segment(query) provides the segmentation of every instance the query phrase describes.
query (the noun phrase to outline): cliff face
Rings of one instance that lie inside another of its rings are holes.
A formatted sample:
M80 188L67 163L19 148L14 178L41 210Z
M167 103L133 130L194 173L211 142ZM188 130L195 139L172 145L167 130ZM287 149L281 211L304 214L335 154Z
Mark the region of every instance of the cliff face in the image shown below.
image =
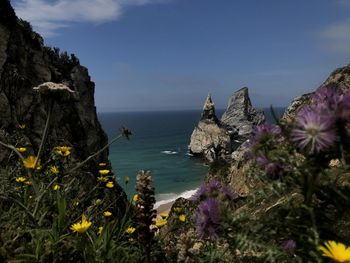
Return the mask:
M221 123L226 126L237 130L239 136L246 138L250 135L254 126L261 124L265 122L265 117L263 111L253 108L250 100L247 86L235 92L231 97L230 97L227 108L221 118Z
M73 55L59 52L59 49L52 49L44 46L41 36L32 31L31 27L27 22L17 19L9 2L5 0L0 2L0 126L1 130L0 140L14 144L18 143L29 148L33 153L37 152L48 111L41 98L32 88L48 81L65 84L78 93L79 99L75 102L62 102L55 105L54 112L54 117L51 123L48 138L48 145L53 146L57 144L74 146L74 156L79 159L84 158L96 151L107 143L107 137L98 121L94 104L94 84L91 80L87 69L79 64L79 60ZM8 151L1 149L0 156L0 163L8 155ZM108 152L101 154L100 160L106 160ZM21 130L19 126L24 124L25 128Z
M344 92L345 91L350 90L350 64L347 65L347 66L340 68L337 69L330 74L330 75L324 82L320 87L331 86L332 86L336 87ZM294 99L288 107L283 116L283 119L287 121L291 121L295 118L296 114L300 108L303 105L311 103L311 98L313 94L314 93L310 93L294 98Z
M251 167L251 163L244 158L245 146L244 144L236 150L232 155L232 162L230 166L230 171L226 181L231 187L233 191L243 196L247 196L250 192L258 187L258 183L250 181L248 184L247 179L245 176L245 172ZM344 91L350 90L350 64L346 66L335 70L330 75L319 88L326 86L333 86L340 89ZM293 121L297 114L299 110L303 105L312 103L312 96L314 92L295 97L288 107L283 116L283 120L289 122Z

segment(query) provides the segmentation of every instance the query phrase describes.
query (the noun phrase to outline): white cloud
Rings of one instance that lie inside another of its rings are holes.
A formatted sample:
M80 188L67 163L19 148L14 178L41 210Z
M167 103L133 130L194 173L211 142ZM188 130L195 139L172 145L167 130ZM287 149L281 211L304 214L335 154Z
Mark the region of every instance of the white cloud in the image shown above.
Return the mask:
M171 0L57 0L53 1L37 0L19 0L15 4L15 8L17 16L30 22L34 28L46 37L55 34L56 30L63 27L67 27L74 23L86 22L95 23L101 23L116 20L121 16L123 8L126 6L136 5L142 5L168 2Z
M321 34L327 45L329 49L338 53L346 54L350 54L350 19L348 19L338 23L328 26Z
M350 55L350 17L349 17L329 25L320 33L323 43L324 47L333 52L338 53L344 55ZM335 3L339 9L346 10L350 11L350 0L337 0Z

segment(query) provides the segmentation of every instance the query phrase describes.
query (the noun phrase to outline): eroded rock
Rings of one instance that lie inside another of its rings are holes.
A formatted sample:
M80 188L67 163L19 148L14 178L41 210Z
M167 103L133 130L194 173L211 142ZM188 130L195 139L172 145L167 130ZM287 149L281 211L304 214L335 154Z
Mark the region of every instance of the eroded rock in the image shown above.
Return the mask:
M199 121L192 134L189 149L192 154L197 155L203 156L205 160L209 162L213 162L218 159L223 158L228 155L231 151L231 139L230 135L225 128L221 127L220 123L218 119L215 114L215 106L209 94L204 105L203 110L200 121Z
M221 123L226 126L230 129L238 129L238 135L245 138L248 138L252 131L254 126L261 124L265 122L265 116L262 110L257 109L252 106L249 96L247 86L235 92L231 97L230 97L227 108L221 118Z

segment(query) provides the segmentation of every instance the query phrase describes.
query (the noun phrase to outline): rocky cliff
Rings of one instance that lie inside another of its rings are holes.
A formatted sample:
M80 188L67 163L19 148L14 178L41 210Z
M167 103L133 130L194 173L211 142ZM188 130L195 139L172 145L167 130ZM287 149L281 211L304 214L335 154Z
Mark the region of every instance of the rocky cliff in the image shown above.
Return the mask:
M94 104L94 93L95 85L91 80L87 69L80 65L79 61L73 54L69 55L65 52L61 53L58 48L51 48L44 46L41 36L32 31L30 23L17 19L9 1L0 1L0 126L1 130L0 137L2 141L27 147L31 153L37 152L48 111L41 98L32 88L46 82L64 83L78 94L79 99L74 102L64 102L56 103L48 137L48 148L57 145L70 145L74 148L73 156L78 159L82 159L95 152L107 143L107 137L98 121ZM1 148L0 156L1 165L10 151ZM108 154L106 150L94 163L107 159Z
M232 155L232 161L229 169L230 171L227 177L225 178L227 182L235 192L240 194L242 196L247 196L250 192L254 190L258 187L256 182L248 181L245 174L247 170L251 167L251 163L244 158L244 154L245 150L244 144L236 150ZM350 64L344 67L339 68L332 72L330 75L318 89L327 86L333 86L340 89L344 91L350 90ZM311 92L294 98L286 110L282 118L285 121L289 122L293 121L295 117L299 110L303 105L312 103L312 96L315 92Z
M247 86L235 92L231 97L230 97L227 108L221 118L221 123L227 127L238 131L238 135L241 137L246 138L250 135L254 126L261 124L265 122L265 117L263 111L252 107L251 100L250 100Z
M46 96L32 89L46 82L63 83L62 87L68 87L75 94L71 100L61 99L56 99L53 105L50 125L48 129L47 138L40 157L41 163L45 163L51 158L54 147L59 146L71 146L69 160L60 165L68 170L99 150L108 143L108 139L98 120L94 100L94 93L95 85L91 80L87 69L80 65L78 58L73 54L69 55L65 52L60 52L58 48L52 48L44 46L42 37L33 31L29 23L17 18L8 0L2 0L0 4L0 136L1 142L19 147L26 147L24 156L37 155L50 107ZM79 195L84 196L92 191L96 184L100 162L107 162L105 169L111 169L108 163L108 148L75 172L78 177ZM121 197L121 203L117 205L115 212L122 208L121 204L127 200L124 192L118 184L113 191L109 191L106 196L102 189L86 197L85 205L89 206L92 199L107 196L111 201ZM11 167L17 164L18 160L13 155L9 149L0 145L0 168Z
M226 129L222 128L220 123L215 113L215 106L210 95L209 94L204 104L202 115L200 120L192 133L189 148L190 152L195 155L202 155L207 161L212 162L219 158L223 158L231 152L231 139L229 134Z
M189 148L190 152L195 155L203 156L206 161L211 162L219 160L225 160L229 161L231 152L234 151L245 141L252 131L253 127L264 122L265 118L263 111L253 108L248 93L248 88L245 87L237 91L230 97L227 109L220 120L217 117L215 113L215 107L210 95L209 94L204 104L202 115L200 120L192 133Z
M350 64L347 65L347 66L340 68L337 69L330 74L330 75L319 88L327 86L332 86L336 87L340 89L344 92L345 91L350 90ZM300 108L302 106L311 102L311 98L314 93L314 92L306 94L305 94L301 96L294 98L290 105L288 107L283 116L283 119L287 121L291 121L295 118L296 114Z

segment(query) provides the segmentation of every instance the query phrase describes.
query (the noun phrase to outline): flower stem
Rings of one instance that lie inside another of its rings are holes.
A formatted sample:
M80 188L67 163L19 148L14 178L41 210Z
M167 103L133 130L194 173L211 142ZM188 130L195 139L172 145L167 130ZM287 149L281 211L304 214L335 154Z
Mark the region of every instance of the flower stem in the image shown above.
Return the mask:
M20 152L12 145L7 144L1 141L0 140L0 144L7 148L11 149L13 151L19 156L22 161L24 160L24 158Z
M66 171L66 175L76 170L82 166L90 160L95 157L99 154L105 150L112 144L123 136L122 134L121 134L116 137L110 142L103 147L95 153L86 158L85 160L79 163L74 167L67 172Z
M38 152L36 159L35 158L34 169L35 169L38 163L38 161L40 158L47 135L50 121L53 107L54 105L54 101L51 99L50 98L49 104L49 108L47 118L44 129L41 141Z

